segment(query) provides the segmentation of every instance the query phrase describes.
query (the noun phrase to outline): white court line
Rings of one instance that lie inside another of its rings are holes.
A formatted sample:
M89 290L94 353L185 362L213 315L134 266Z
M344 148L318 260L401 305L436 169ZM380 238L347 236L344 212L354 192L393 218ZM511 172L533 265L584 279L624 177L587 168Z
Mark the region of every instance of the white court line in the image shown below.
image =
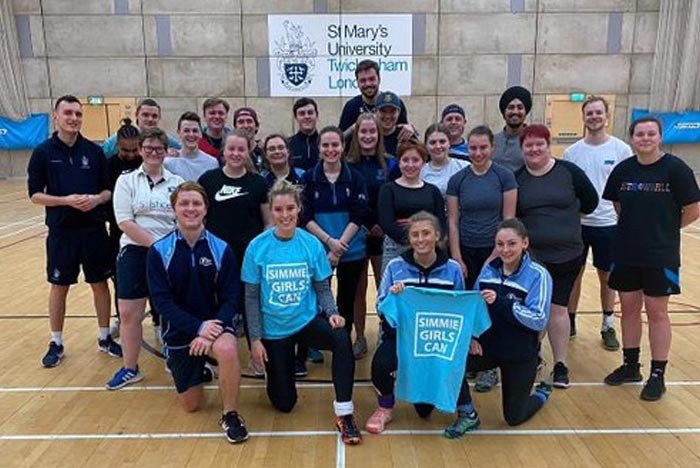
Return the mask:
M33 229L40 226L44 226L44 223L37 223L32 225L14 232L5 234L0 236L0 240L7 237L11 237L23 232L26 231Z
M342 439L341 434L337 434L336 443L336 468L345 468L345 445Z
M41 219L45 218L44 217L43 213L42 215L39 215L28 218L23 220L10 223L2 225L0 225L0 229L5 229L16 225L25 224L31 221L32 220Z
M542 429L478 430L470 433L465 437L478 436L541 436L564 435L669 435L700 434L700 427L691 427L689 428L629 428L607 429ZM184 439L223 438L223 434L219 432L213 433L134 433L130 434L118 433L92 434L38 434L0 435L0 441L61 441L114 439L118 440L159 439ZM282 431L280 432L250 432L251 437L301 437L337 435L337 431ZM390 435L442 435L444 430L385 430L380 437ZM345 445L338 435L339 444L336 449L337 459L337 466L344 466L345 460ZM343 464L339 464L341 459Z
M117 391L108 390L103 386L71 386L67 387L0 387L0 393L21 393L44 392L89 392L93 391L102 392L113 392L164 391L170 391L175 390L175 386L131 386L125 387ZM689 387L700 386L700 381L666 381L664 385L669 386ZM570 387L612 387L602 382L571 382ZM331 383L301 383L297 382L297 388L329 388L334 385ZM240 389L262 389L266 388L264 384L240 385ZM370 387L373 385L369 382L359 382L354 384L354 387ZM208 385L203 388L206 390L218 390L218 386L214 385ZM629 383L620 386L642 386L643 382ZM475 386L471 382L470 386ZM497 386L501 386L500 382Z

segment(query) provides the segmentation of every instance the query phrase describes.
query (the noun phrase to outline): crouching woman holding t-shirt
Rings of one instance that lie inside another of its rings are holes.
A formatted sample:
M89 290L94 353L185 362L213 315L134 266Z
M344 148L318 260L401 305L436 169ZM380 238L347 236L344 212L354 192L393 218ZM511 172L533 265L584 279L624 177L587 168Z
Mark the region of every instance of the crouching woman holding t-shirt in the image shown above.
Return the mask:
M345 321L338 313L330 288L331 267L322 244L311 234L297 227L301 206L299 189L285 180L278 180L271 189L269 199L274 227L255 237L246 250L242 271L242 279L245 284L245 304L253 363L258 367L265 366L267 377L267 394L273 406L283 412L290 412L296 403L297 395L294 376L295 348L296 344L331 351L333 355L332 377L336 395L334 406L336 417L335 423L346 444L355 445L361 443L361 434L354 421L352 395L355 363L349 333L344 329Z

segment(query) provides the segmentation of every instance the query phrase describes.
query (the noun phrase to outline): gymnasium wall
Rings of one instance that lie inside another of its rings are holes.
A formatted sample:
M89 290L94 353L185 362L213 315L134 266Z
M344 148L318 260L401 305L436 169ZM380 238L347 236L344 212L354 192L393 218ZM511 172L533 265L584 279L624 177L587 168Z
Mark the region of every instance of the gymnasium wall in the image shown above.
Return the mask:
M497 104L501 92L510 84L521 84L534 91L534 103L531 119L543 121L546 95L578 92L616 95L614 134L623 137L631 107L647 107L660 0L196 0L12 0L19 31L23 65L34 112L50 112L52 100L63 94L136 97L151 96L158 100L164 110L163 126L172 130L179 115L186 110L200 110L206 96L225 96L234 108L244 104L257 108L261 121L261 134L277 131L293 134L292 98L272 98L265 95L267 42L267 13L414 13L414 33L422 37L414 49L413 95L406 98L410 120L422 130L435 120L442 106L457 101L466 107L471 125L484 122L497 129L502 123ZM321 123L336 123L344 98L319 98ZM20 153L5 162L5 154L0 154L0 175L22 175L23 165ZM696 155L700 162L700 149L686 148Z

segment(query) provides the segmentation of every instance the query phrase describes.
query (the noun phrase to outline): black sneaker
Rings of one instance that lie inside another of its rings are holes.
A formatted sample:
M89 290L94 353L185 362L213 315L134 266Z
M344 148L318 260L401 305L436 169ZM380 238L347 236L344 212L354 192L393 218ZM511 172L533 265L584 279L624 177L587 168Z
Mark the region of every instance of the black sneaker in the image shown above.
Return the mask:
M242 442L248 439L249 435L244 422L240 415L235 411L231 411L222 416L219 422L221 426L224 430L228 441L233 444Z
M296 361L295 364L294 370L294 374L295 378L302 378L307 376L308 375L308 371L305 362L301 361Z
M647 401L656 401L660 399L666 390L663 373L659 372L653 370L649 378L642 389L640 396L641 399Z
M619 350L620 345L618 340L616 336L615 328L610 327L603 331L601 331L601 338L602 346L605 350L610 351L615 351Z
M643 378L640 372L640 364L630 364L626 363L621 366L605 377L604 382L605 384L613 386L618 386L625 383L640 382L644 379Z
M566 365L561 362L557 362L554 366L552 373L552 385L557 388L564 389L568 388L570 384L569 375L569 371Z
M114 341L111 335L107 335L107 338L103 340L98 338L98 351L106 353L110 356L115 357L122 357L122 349L120 345Z
M48 350L41 362L43 367L55 367L59 365L61 361L64 356L64 346L56 344L55 342L51 341L49 344Z

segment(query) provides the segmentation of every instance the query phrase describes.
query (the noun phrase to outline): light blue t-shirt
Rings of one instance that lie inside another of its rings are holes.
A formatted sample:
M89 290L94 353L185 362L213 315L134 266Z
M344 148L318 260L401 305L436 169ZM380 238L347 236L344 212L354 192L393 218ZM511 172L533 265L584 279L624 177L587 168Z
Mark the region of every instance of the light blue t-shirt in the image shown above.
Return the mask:
M288 240L281 240L274 235L275 228L271 228L254 238L249 245L245 253L242 269L242 280L247 283L259 284L261 291L262 337L266 339L281 339L291 336L303 328L316 316L318 311L316 294L312 282L325 280L330 277L332 271L323 246L315 236L301 229L296 229L294 237Z
M454 412L465 372L471 337L477 337L490 327L491 323L486 305L479 292L467 291L453 291L408 287L400 294L388 294L379 305L379 311L391 326L397 329L397 347L398 367L395 394L398 399L414 403L431 403L442 412Z
M107 138L102 144L102 148L105 155L107 159L108 159L114 156L118 153L117 142L117 134L115 133ZM168 134L168 147L178 149L178 150L182 148L180 141L172 135Z

